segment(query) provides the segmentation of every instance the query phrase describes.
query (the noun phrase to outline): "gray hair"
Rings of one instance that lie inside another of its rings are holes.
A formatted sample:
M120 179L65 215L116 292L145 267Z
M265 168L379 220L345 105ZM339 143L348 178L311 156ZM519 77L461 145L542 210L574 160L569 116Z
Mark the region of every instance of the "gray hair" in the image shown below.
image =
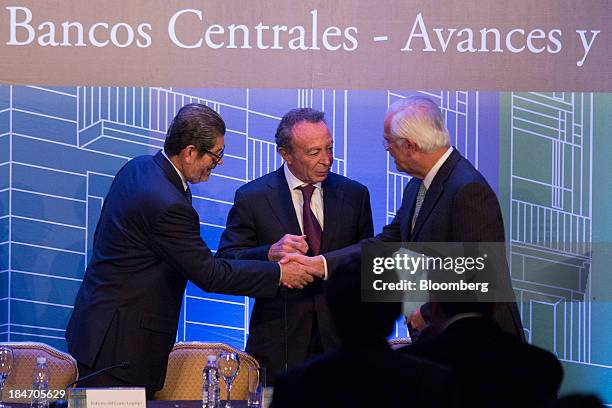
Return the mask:
M448 130L445 125L442 113L438 106L431 99L421 96L413 96L408 98L397 101L389 107L388 114L392 115L390 126L390 133L394 138L409 140L417 145L422 152L430 153L440 148L447 147L451 144Z
M316 123L322 122L327 124L324 117L324 113L310 108L297 108L291 110L284 115L277 128L275 136L275 141L277 145L277 149L284 148L287 152L291 152L292 148L291 140L292 134L292 128L297 124L301 122Z
M168 156L174 156L179 154L183 149L189 145L194 145L200 154L204 154L204 151L213 148L216 142L217 138L224 135L226 130L225 123L219 114L207 106L202 104L193 103L185 105L181 108L173 120L168 129L167 136L165 140L164 149Z

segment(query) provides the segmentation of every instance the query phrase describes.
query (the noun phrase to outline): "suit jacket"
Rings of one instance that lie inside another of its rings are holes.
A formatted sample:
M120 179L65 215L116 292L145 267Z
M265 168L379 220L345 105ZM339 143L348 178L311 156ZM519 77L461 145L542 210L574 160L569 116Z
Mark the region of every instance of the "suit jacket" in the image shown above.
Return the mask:
M268 371L268 375L272 381L276 374L300 363L306 358L310 344L311 330L315 317L319 329L323 348L327 350L337 346L338 342L324 296L324 282L318 279L302 290L281 289L278 296L271 299L257 298L251 316L247 349ZM286 234L302 235L283 168L248 183L237 190L234 205L228 214L227 227L222 235L216 257L234 259L253 259L266 260L270 246ZM324 226L321 245L321 253L351 245L362 239L374 235L369 195L366 187L345 177L330 172L323 184Z
M280 274L278 266L272 263L215 260L200 235L199 217L185 196L181 180L169 161L160 152L153 156L137 157L126 164L117 174L106 197L95 233L92 256L76 299L74 309L66 331L68 349L77 361L93 369L103 368L126 361L130 363L130 368L111 371L115 377L151 390L160 389L163 385L168 356L174 344L182 299L187 279L206 291L241 295L276 296Z
M453 374L449 369L428 361L393 352L383 338L376 343L342 348L334 352L310 361L280 377L275 384L271 408L328 407L403 407L417 408L426 407L437 407L444 408L452 406L455 391Z
M396 352L430 360L449 367L454 370L459 392L459 407L474 408L503 407L543 407L546 403L556 399L563 375L561 364L552 353L528 344L505 332L497 325L490 320L479 317L466 317L452 323L443 331L435 337L400 349Z
M413 229L411 232L411 223L417 196L422 181L413 177L405 189L401 206L392 222L383 228L382 232L375 237L373 241L386 242L505 242L503 221L497 197L483 176L455 148L438 171L427 192ZM519 313L515 302L494 303L493 312L494 320L506 331L524 339ZM360 255L360 248L356 246L325 255L330 269L335 269L344 264L358 262ZM497 284L502 286L505 293L511 293L511 280L506 267L497 278Z

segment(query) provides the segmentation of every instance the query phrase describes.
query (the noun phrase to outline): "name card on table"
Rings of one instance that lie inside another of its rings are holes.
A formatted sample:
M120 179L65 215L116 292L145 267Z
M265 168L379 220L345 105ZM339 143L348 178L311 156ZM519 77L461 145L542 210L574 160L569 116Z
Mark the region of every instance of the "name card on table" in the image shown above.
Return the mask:
M86 389L86 408L146 408L146 394L144 388L102 388L98 389Z

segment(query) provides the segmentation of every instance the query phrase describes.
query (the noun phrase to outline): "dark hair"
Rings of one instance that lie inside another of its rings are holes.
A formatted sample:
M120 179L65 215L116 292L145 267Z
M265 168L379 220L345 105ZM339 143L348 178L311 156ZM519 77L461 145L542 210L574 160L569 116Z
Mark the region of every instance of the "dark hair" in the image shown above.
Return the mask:
M164 146L164 150L168 156L175 156L182 150L189 145L194 145L201 154L210 149L215 145L217 138L224 135L226 130L225 123L219 114L207 106L202 104L193 103L185 105L181 108L169 126Z
M292 129L296 124L301 122L316 123L322 122L326 123L323 112L318 111L311 108L297 108L291 110L284 115L277 128L275 136L275 141L277 145L277 149L282 148L289 152L292 150L291 138L292 136Z
M552 403L547 407L552 408L604 408L603 402L601 400L597 395L591 394L571 394L565 396L554 403Z
M485 318L492 318L493 308L493 303L489 302L447 302L441 301L439 305L444 314L449 318L459 314L466 313L478 313L482 314Z

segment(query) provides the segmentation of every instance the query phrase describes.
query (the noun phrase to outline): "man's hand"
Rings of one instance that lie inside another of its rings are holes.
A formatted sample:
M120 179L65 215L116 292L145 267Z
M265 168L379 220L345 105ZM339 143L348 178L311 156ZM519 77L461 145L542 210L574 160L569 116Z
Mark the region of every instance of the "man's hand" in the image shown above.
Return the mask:
M283 261L285 262L278 262L281 270L281 275L280 284L291 289L301 289L314 280L313 275L307 271L310 269L296 262Z
M425 321L422 315L421 316L420 308L417 308L412 311L410 315L405 318L406 325L410 324L412 328L420 332L421 332L429 325Z
M271 261L279 261L288 254L295 253L305 255L309 249L305 239L305 235L297 236L298 235L285 234L280 240L271 246L268 252L268 259Z
M420 308L416 308L410 315L405 317L405 323L407 326L411 340L414 343L421 341L425 338L427 338L435 335L436 330L435 327L427 323L420 312Z
M301 254L294 254L289 254L282 258L280 262L282 264L288 262L296 262L300 264L310 275L320 278L324 278L325 274L325 269L324 262L321 255L312 257L305 256Z

